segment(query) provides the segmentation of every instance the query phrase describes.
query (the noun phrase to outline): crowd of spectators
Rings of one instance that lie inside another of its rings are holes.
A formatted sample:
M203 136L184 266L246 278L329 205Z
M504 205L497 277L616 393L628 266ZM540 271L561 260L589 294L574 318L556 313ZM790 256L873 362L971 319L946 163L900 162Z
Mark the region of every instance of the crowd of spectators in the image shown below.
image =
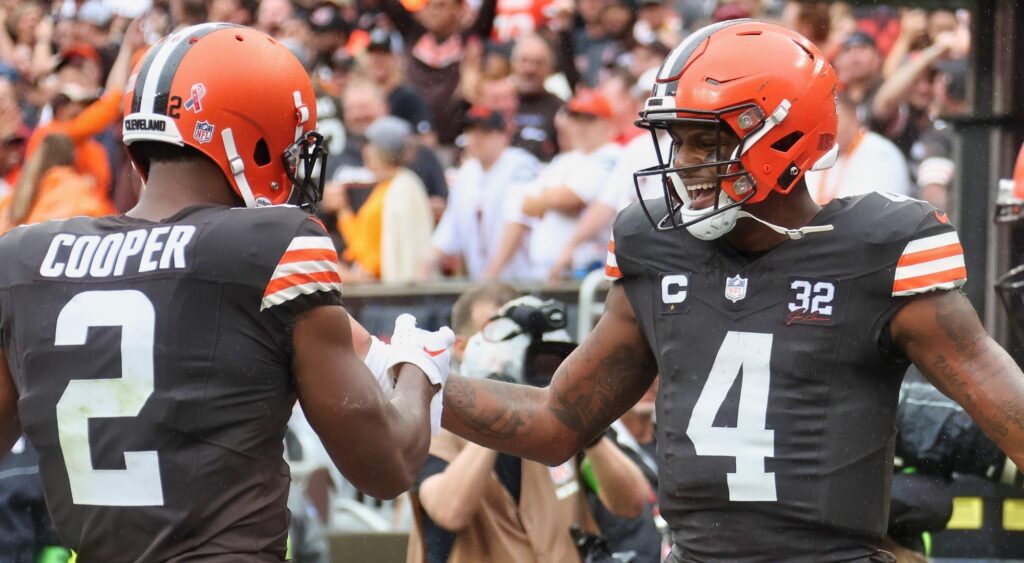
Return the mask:
M225 21L255 26L285 43L309 70L318 91L319 128L329 139L325 198L319 210L345 262L346 282L407 283L445 278L551 281L580 277L599 264L615 212L636 199L632 171L657 163L653 141L633 123L662 60L689 32L709 22L745 17L776 19L810 37L832 59L841 80L838 165L807 176L817 201L878 190L924 198L943 208L954 173L948 117L965 111L969 16L968 12L773 0L142 0L0 0L0 228L75 214L99 214L130 209L142 187L119 143L121 98L132 67L159 37L196 22ZM71 163L66 162L68 142L43 142L56 134L71 142ZM659 188L642 179L640 189L653 195Z

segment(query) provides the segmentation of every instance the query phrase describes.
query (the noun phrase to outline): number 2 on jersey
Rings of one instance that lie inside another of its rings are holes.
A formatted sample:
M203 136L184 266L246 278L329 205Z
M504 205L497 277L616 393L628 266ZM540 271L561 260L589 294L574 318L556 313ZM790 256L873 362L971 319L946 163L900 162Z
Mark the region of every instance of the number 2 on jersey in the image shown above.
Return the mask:
M727 474L730 501L777 501L775 475L765 471L765 458L774 456L774 431L766 428L767 407L770 379L770 357L773 338L771 334L729 331L723 341L702 391L691 414L687 431L698 455L734 457L736 461L736 472ZM742 375L736 427L713 426L716 416L742 369Z
M73 502L80 505L119 506L163 506L163 496L157 451L124 451L125 469L93 469L89 438L89 419L105 417L136 417L154 390L154 348L155 314L152 303L143 293L133 290L117 291L88 291L74 296L60 312L56 323L55 346L85 345L90 327L121 327L121 378L71 380L56 406L59 440L67 471Z

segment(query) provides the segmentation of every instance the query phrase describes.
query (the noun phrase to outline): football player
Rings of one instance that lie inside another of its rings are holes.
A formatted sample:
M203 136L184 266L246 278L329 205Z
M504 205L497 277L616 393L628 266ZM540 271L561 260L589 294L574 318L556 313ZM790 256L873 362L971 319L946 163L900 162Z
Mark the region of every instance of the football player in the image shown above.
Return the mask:
M63 542L78 551L80 561L283 561L286 555L289 469L282 456L284 431L296 397L340 471L362 491L383 499L408 489L426 458L430 438L428 405L446 376L452 331L423 332L411 316L399 316L387 362L396 381L388 399L354 347L350 318L342 306L337 257L323 226L300 207L315 204L323 190L311 173L326 155L316 124L316 99L306 71L285 46L261 31L214 22L178 30L152 47L131 76L125 98L124 144L147 185L139 204L125 215L51 222L14 230L0 240L0 453L9 451L21 427L38 452L46 499ZM370 346L362 332L359 347Z
M957 290L966 279L961 245L947 215L920 201L881 193L838 199L821 208L811 200L802 177L808 170L829 167L836 153L836 78L822 52L802 36L774 24L741 19L710 25L687 37L664 61L639 123L652 131L668 130L674 160L636 174L661 177L665 196L632 205L617 216L606 272L614 280L602 319L581 346L562 364L549 387L537 389L452 376L445 392L445 424L452 431L492 448L555 464L571 456L639 399L658 372L662 377L656 405L661 512L674 533L672 561L888 561L891 556L878 547L886 528L898 389L910 361L964 408L1018 465L1024 463L1024 376L1008 355L986 334L968 300Z

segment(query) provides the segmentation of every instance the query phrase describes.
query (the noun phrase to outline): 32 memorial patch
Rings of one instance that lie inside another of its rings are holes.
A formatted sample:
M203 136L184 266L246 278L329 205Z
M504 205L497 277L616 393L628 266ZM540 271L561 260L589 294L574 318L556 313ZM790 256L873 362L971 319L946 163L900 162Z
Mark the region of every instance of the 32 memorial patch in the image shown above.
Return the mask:
M789 278L788 283L789 296L786 313L786 324L804 324L830 326L835 325L837 288L838 280L797 276Z

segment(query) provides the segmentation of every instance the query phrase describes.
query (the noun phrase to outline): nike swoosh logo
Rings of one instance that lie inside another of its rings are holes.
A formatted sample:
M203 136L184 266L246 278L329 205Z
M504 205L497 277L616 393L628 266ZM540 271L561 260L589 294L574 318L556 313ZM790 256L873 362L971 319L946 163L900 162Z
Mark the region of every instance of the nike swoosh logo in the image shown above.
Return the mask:
M427 354L432 357L436 357L445 352L448 349L444 348L436 350L430 350L426 347L424 345L423 350L426 354Z
M949 220L948 215L944 212L936 210L935 215L936 219L941 223L948 224Z

